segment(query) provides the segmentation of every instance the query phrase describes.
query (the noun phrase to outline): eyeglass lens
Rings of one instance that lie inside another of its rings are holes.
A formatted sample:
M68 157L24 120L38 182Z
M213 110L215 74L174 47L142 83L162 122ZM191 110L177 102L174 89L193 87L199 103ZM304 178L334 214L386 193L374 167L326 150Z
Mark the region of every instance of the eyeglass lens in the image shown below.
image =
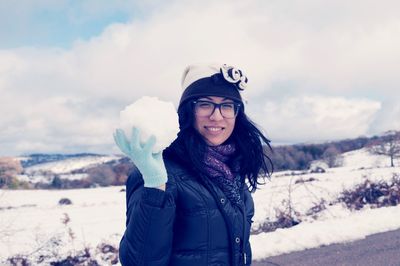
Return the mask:
M206 101L195 101L195 109L196 115L201 116L210 116L216 111L214 110L218 108L221 114L224 118L233 118L236 116L238 108L237 104L232 102L224 103L217 104L217 103Z

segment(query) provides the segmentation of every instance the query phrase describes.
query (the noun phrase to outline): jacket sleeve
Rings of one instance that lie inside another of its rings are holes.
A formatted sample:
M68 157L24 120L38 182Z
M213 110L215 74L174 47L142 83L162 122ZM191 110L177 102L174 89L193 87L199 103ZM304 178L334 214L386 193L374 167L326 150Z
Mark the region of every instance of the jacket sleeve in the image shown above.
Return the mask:
M246 189L245 188L244 195L244 201L246 212L246 216L247 220L250 224L253 222L254 210L254 203L253 198L250 192Z
M248 238L246 242L245 251L247 257L246 261L246 265L251 264L252 258L252 252L250 242L249 240L250 236L251 226L253 222L254 210L254 203L253 198L250 192L246 189L245 188L244 197L244 201L246 213L247 227L246 225L247 230L246 235L247 233Z
M126 186L126 201L127 205L126 220L126 230L120 243L119 256L122 265L168 265L170 255L172 246L173 234L173 226L175 214L175 205L171 187L173 187L172 181L168 180L166 192L155 188L148 188L143 186L143 180L140 172L136 169L128 178Z

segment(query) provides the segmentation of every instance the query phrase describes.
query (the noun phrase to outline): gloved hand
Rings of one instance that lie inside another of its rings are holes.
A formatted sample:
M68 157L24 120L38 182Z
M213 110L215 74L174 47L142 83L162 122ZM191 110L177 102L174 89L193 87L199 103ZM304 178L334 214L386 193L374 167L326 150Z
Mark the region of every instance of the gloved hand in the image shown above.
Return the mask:
M129 142L122 129L117 129L114 134L114 138L115 142L122 152L130 158L138 168L142 175L144 180L144 187L159 187L167 182L167 174L162 155L162 151L154 154L152 153L152 149L155 143L156 143L156 139L153 135L143 144L140 143L140 130L134 127L132 130L132 135Z

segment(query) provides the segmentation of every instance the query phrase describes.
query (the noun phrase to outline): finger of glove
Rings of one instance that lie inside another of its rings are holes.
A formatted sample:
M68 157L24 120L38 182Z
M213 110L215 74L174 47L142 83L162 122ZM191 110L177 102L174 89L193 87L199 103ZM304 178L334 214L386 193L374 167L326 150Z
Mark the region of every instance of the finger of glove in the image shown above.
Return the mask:
M158 152L158 153L153 154L153 157L156 161L161 162L163 160L162 156L162 152Z
M128 155L129 155L130 151L130 147L129 142L126 137L124 133L121 129L117 129L114 136L115 141L118 146L121 150L123 152Z
M113 134L113 138L116 145L121 149L121 147L119 146L121 146L117 137L117 132L114 132Z
M151 154L152 152L152 150L156 142L156 137L153 135L152 134L144 145L143 150L146 154Z
M142 149L140 143L140 129L135 127L132 127L131 138L130 146L133 151L136 152L141 152Z

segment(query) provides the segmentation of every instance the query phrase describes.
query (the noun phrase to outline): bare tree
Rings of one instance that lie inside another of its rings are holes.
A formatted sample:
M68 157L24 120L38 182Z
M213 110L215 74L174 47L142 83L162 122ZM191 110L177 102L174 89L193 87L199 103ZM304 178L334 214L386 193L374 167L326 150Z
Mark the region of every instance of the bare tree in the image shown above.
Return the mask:
M10 157L0 157L0 188L3 187L8 187L13 186L16 180L16 175L20 174L21 173L23 169L20 163L17 159Z
M327 163L329 167L338 167L342 165L343 161L343 157L340 152L334 145L330 145L324 152L322 156L323 160Z
M394 167L394 159L396 158L400 158L400 132L391 130L384 133L384 134L380 140L376 142L372 143L369 149L372 154L383 155L390 157L391 167Z
M103 165L99 165L92 168L88 170L89 179L92 183L97 184L101 186L107 186L112 185L115 181L116 177L116 173L115 173L110 165L104 164Z

